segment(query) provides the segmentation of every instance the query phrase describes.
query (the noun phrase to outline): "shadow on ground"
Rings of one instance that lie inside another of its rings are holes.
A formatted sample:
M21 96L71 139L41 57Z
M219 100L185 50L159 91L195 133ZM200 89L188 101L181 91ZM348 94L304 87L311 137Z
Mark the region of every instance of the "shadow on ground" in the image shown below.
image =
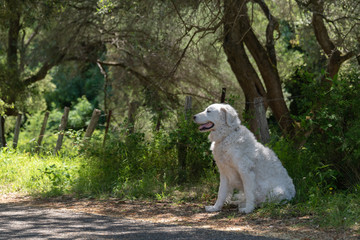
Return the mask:
M161 224L123 218L117 218L92 214L79 213L67 210L42 208L33 207L14 204L0 204L0 239L12 239L16 238L39 239L106 239L180 239L233 239L256 240L270 240L275 238L260 237L247 235L236 232L231 232L221 231L168 224Z

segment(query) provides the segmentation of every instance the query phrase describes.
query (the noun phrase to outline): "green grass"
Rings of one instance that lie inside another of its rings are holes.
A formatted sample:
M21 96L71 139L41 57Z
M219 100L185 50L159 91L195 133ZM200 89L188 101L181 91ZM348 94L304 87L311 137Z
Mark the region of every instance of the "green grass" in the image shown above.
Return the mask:
M360 212L360 195L355 191L353 192L340 192L332 194L317 196L315 202L313 202L314 199L305 202L297 203L292 202L283 205L273 204L265 204L251 215L254 215L251 217L258 217L262 218L264 217L276 219L285 219L304 216L308 216L313 220L309 223L322 228L331 228L347 230L351 228L359 230L360 218L359 220Z
M62 155L63 154L55 155L38 155L25 152L16 152L15 150L5 148L0 153L0 193L18 192L26 194L52 196L72 193L73 185L78 176L78 171L80 164L83 160L81 156L77 157Z
M0 151L0 194L16 192L31 195L47 197L66 195L72 195L76 197L116 197L122 199L148 199L182 201L199 201L216 194L217 186L217 176L215 172L210 172L193 184L185 183L179 186L170 169L165 169L163 163L153 161L153 166L149 162L141 164L133 158L137 157L145 161L139 149L135 149L136 157L131 151L121 152L113 157L108 148L101 149L101 153L94 150L81 150L73 149L69 151L63 150L57 155L48 150L39 154L5 148ZM169 153L162 157L177 158ZM154 154L156 158L160 159L160 155ZM147 149L142 149L143 153L147 153ZM123 154L127 157L121 160ZM87 146L92 146L91 141ZM114 147L110 144L109 148Z
M326 227L330 226L338 228L348 228L360 224L360 196L359 192L360 188L359 187L353 191L349 193L345 192L341 192L325 196L320 200L318 204L309 207L315 217L315 221L322 227Z

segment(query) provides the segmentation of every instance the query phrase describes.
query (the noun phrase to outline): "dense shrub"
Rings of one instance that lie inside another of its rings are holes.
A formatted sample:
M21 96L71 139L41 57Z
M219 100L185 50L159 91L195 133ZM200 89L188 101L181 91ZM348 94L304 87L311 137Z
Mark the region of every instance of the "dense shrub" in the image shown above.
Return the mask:
M193 123L189 123L185 120L181 120L176 128L168 133L162 130L153 133L153 137L149 140L145 140L145 134L140 132L129 134L124 128L121 132L110 134L104 147L99 143L102 139L94 139L83 147L83 152L89 160L80 170L80 178L78 182L78 189L82 191L95 192L101 192L123 196L129 195L135 197L148 196L152 196L165 188L164 186L176 185L181 180L182 183L190 182L195 183L204 177L212 166L212 157L209 151L210 144L207 140L205 135L199 133ZM179 144L183 144L186 152L184 165L178 162L179 152Z
M331 86L321 86L311 74L298 72L297 77L292 83L289 90L301 95L293 100L294 112L296 119L301 123L301 127L307 132L310 133L304 146L310 154L311 158L317 161L316 167L327 182L327 187L338 188L350 187L360 183L360 87L360 78L359 74L353 73L333 78Z

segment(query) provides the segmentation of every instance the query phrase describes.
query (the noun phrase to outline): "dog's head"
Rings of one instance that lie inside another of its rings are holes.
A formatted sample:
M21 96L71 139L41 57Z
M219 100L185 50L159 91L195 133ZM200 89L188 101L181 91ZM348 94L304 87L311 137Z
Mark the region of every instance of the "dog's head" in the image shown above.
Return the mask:
M240 121L238 117L237 113L234 108L227 104L212 104L204 110L204 111L193 116L195 123L199 124L199 130L203 132L210 131L214 131L225 128L232 129L237 127L240 125Z

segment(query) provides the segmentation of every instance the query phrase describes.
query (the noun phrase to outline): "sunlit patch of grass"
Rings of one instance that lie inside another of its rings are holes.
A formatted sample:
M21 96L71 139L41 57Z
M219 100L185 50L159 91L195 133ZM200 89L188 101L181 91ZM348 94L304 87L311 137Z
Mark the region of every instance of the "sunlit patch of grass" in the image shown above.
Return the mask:
M306 222L309 224L320 227L325 228L348 229L358 229L360 212L360 195L356 189L351 192L341 192L324 195L316 195L317 200L311 199L308 202L280 204L268 203L264 204L248 216L254 218L269 218L282 220L287 219L308 217L310 221Z
M337 228L348 228L355 227L360 221L360 192L356 191L351 193L346 193L342 192L326 196L323 197L322 204L315 206L313 206L313 210L315 217L315 221L322 227L329 227L329 226Z
M48 155L40 155L23 152L16 152L16 150L4 148L0 153L0 193L20 192L35 195L49 195L49 196L65 194L72 191L72 186L77 177L77 170L79 167L81 157L77 158L69 157L62 155L56 155L52 154Z

